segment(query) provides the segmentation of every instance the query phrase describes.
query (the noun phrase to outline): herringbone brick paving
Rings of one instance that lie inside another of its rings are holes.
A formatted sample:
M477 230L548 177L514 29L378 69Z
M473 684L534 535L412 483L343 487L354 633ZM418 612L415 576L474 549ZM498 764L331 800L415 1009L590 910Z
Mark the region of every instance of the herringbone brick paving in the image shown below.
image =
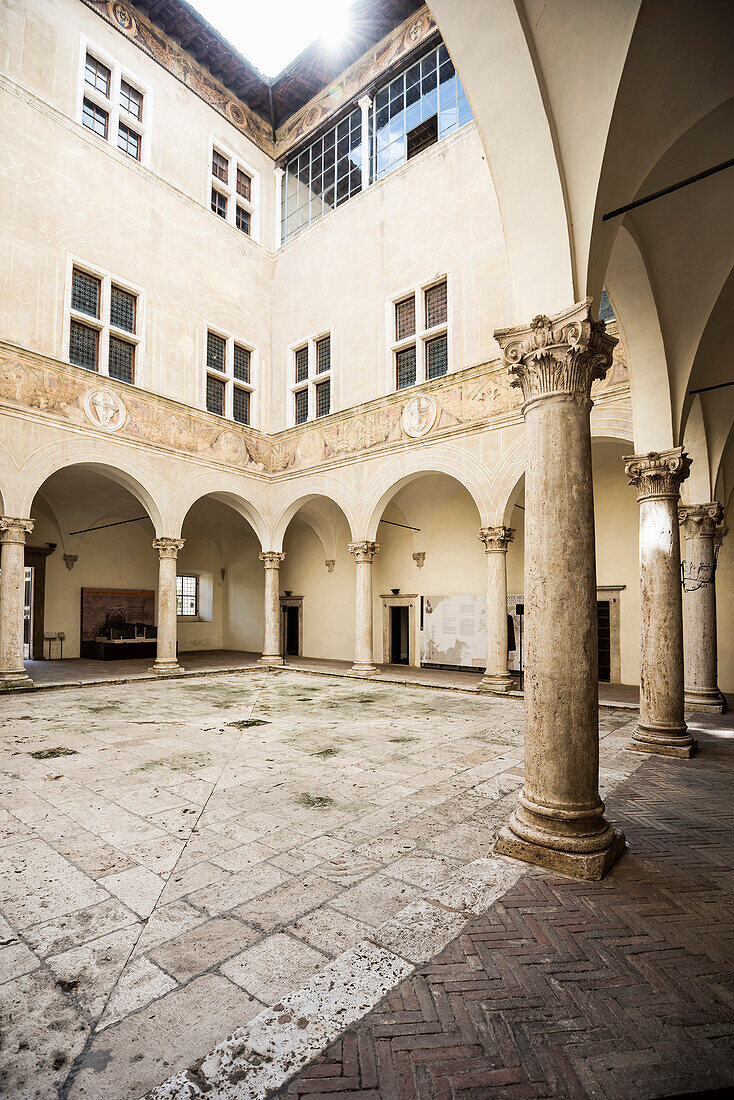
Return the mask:
M278 1093L281 1098L309 1100L472 1100L562 1097L646 1100L734 1086L734 770L731 743L704 734L699 756L687 762L650 758L616 793L607 812L625 830L632 845L609 878L600 883L581 883L531 869L490 911L470 923L465 933L403 983Z

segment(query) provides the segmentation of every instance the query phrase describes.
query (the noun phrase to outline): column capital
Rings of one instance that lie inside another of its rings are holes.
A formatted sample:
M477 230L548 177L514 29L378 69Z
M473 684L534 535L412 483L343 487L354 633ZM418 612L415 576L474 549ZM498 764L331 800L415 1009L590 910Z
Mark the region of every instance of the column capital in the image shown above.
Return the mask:
M681 484L689 475L691 460L681 447L659 452L650 452L640 455L624 456L625 472L630 479L629 483L638 489L637 502L651 499L678 499Z
M34 527L34 520L29 518L4 516L0 516L0 542L7 543L25 544L26 539L26 535L32 531Z
M153 539L153 547L158 550L160 559L176 559L179 551L185 543L185 539L176 539L165 537Z
M717 532L718 526L723 518L723 506L717 502L710 502L705 504L693 505L681 505L678 509L678 517L686 538L701 537L714 537Z
M499 552L506 553L509 545L514 539L514 529L504 526L483 528L478 532L477 537L483 544L487 553L494 552Z
M350 554L354 555L356 562L367 562L371 563L380 549L380 545L374 542L366 541L353 542L349 544L348 549Z
M282 179L286 171L281 167L277 165L274 169L274 174L277 178Z
M525 403L552 396L565 395L589 398L592 381L604 378L611 364L613 350L618 341L606 332L605 322L592 320L590 311L593 298L587 298L551 318L542 314L535 317L529 325L497 330L494 335L501 348L514 385L522 389Z
M372 105L372 98L366 94L358 99L358 105L363 112L368 111Z
M285 558L285 552L266 551L259 554L259 559L263 561L265 569L278 569L280 564Z

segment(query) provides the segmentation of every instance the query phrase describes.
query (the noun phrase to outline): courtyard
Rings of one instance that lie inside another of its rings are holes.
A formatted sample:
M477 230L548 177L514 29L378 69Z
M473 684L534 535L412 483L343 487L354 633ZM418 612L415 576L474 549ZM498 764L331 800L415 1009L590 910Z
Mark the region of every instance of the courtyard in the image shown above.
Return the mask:
M182 1069L364 941L388 943L401 910L440 893L455 876L490 853L495 835L512 810L522 778L522 700L282 671L255 671L213 676L35 692L3 700L0 879L3 1046L1 1091L5 1097L86 1097L133 1100ZM640 765L640 757L624 752L631 715L627 710L600 710L602 795ZM454 914L443 941L462 930L464 920ZM419 961L404 944L395 949L399 957Z

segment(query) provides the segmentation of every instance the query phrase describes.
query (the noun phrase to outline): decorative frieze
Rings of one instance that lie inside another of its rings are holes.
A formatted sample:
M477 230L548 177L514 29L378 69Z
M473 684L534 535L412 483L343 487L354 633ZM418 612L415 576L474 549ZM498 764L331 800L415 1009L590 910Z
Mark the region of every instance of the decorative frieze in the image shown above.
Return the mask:
M504 526L495 526L497 527L483 528L478 532L477 538L483 543L487 553L494 552L501 552L506 553L511 542L514 541L514 529Z
M651 452L641 455L624 457L625 471L629 479L629 484L637 487L637 501L641 502L648 499L678 499L682 482L689 476L691 460L681 447L659 452Z

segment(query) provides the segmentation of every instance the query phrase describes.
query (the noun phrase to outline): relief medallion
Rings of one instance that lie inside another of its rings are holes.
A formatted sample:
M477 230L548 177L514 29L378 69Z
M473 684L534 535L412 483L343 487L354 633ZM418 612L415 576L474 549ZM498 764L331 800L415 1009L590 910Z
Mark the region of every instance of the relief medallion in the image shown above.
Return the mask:
M127 418L127 410L121 398L113 390L96 389L88 391L84 397L83 404L84 412L90 423L94 426L111 432L119 430L124 424Z
M430 395L423 394L412 398L404 407L401 420L403 432L411 438L419 438L427 434L433 427L436 421L438 411L435 399Z

